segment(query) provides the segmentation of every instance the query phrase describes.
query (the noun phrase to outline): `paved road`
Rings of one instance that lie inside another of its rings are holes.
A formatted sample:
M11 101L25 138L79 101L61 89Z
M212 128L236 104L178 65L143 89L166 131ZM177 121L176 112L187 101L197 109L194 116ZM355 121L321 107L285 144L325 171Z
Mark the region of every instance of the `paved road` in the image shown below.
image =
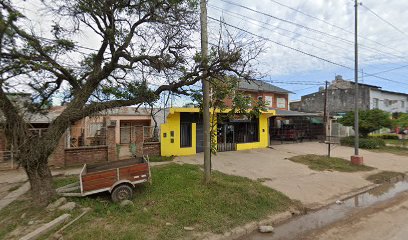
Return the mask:
M306 240L347 240L351 239L356 240L385 240L383 239L392 240L404 240L408 239L408 193L405 193L394 199L367 209L352 217L327 228L314 233L309 236L304 238Z

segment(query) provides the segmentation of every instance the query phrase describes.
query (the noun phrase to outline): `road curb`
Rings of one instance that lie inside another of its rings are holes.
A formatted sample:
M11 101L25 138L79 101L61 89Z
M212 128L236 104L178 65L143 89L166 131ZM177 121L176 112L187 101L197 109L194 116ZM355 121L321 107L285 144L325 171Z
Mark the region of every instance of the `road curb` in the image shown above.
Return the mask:
M292 211L286 211L281 213L269 215L269 216L262 220L248 223L243 226L236 227L229 231L222 234L210 234L203 238L205 240L236 240L241 238L257 230L260 225L278 225L284 222L288 221L292 218L303 214L296 214ZM344 200L363 193L370 191L370 190L379 186L381 184L371 184L361 188L355 191L350 192L343 195L338 198ZM315 208L309 208L308 210L313 212L333 204L336 202L332 202Z
M276 214L274 214L270 215L264 219L259 221L255 221L248 223L243 226L236 227L229 231L221 235L222 234L212 234L208 235L203 239L206 240L236 240L256 230L261 225L276 225L283 222L288 220L294 216L291 211L287 211Z

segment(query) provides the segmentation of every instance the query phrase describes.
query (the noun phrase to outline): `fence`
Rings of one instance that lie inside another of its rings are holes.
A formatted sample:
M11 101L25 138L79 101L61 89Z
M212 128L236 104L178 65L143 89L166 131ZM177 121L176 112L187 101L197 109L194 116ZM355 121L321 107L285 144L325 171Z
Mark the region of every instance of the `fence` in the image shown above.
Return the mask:
M143 129L143 142L159 142L160 130L160 128L159 127L155 128L154 126L144 126Z
M336 122L332 122L331 127L331 136L344 137L352 136L354 135L354 131L352 127L348 127Z
M101 125L94 125L91 127L84 128L82 127L72 127L67 130L66 138L65 143L66 148L75 148L89 146L105 146L106 144L106 127L105 127Z
M15 162L14 155L16 154L11 151L0 151L0 170L5 170L14 169L17 165Z

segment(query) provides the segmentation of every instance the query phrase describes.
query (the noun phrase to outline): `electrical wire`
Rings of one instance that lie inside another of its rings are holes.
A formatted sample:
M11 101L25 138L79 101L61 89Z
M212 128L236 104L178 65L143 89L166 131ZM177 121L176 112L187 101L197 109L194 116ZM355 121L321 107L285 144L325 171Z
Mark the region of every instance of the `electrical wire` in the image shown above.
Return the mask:
M312 28L306 26L286 19L280 18L264 12L250 8L241 4L236 3L226 0L218 0L225 3L239 7L265 16L293 25L304 29L310 31L324 35L343 42L349 44L354 44L354 42L350 40L337 36ZM391 56L402 59L406 59L404 57L391 53L382 51L376 48L374 48L363 45L360 44L360 47L373 52L375 51L376 52Z
M311 15L300 10L289 6L275 0L269 0L272 2L279 5L292 10L310 18L317 20L326 24L330 26L338 29L348 33L354 35L354 32L351 31L337 25L331 23L325 20ZM369 41L381 46L402 54L405 54L397 50L379 42L371 39L367 37L361 36L363 35L358 35L358 37Z
M408 36L408 34L400 29L390 22L385 19L375 12L366 6L362 4L360 5L367 10L382 21L386 23L386 24L390 26L400 33L406 36Z
M300 53L317 59L325 62L345 68L354 71L354 68L349 67L345 65L327 59L304 51L293 47L288 46L284 44L273 40L269 38L264 37L241 28L225 22L214 18L208 15L208 19L221 23L225 25L236 29L246 33L264 40L267 41L274 43L282 47L287 48ZM393 80L373 74L367 73L363 73L364 76L374 77L380 79L385 80L391 82L407 85L408 85L408 83L404 82L401 82Z
M345 65L338 63L335 62L315 55L301 50L293 47L288 46L284 44L273 40L269 38L264 37L246 30L241 28L217 19L210 16L208 16L208 19L221 23L236 29L254 36L259 38L276 44L277 45L284 47L308 56L318 59L322 61L345 68L352 70L354 70L354 69Z
M287 37L293 39L293 37L282 34L274 30L261 25L262 24L266 25L270 25L269 23L263 22L238 13L223 9L213 5L209 4L208 4L210 7L228 15L231 16L247 21L248 19L257 22L261 24L256 24L252 22L250 23L256 26L261 27L269 31L273 32L282 36ZM293 34L300 35L305 38L313 40L333 47L339 48L343 50L348 50L346 51L350 50L341 46L320 40L316 38L311 37L299 34L297 32L282 28L278 26L272 26L276 29L277 29L288 32ZM300 42L318 49L327 52L328 49L324 49L315 45L309 43L298 39L295 39L295 41ZM346 58L352 61L354 61L354 59L350 58Z

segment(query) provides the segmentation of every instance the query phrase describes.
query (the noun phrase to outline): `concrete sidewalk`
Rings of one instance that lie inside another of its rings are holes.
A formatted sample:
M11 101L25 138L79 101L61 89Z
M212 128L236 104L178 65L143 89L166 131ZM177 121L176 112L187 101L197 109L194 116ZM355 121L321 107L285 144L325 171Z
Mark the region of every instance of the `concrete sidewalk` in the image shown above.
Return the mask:
M373 185L372 183L365 180L366 176L374 173L380 170L390 170L404 172L408 172L408 160L406 157L383 153L375 153L362 150L361 153L365 158L366 165L372 166L378 168L378 170L367 172L347 173L326 171L322 172L311 170L307 166L287 160L287 158L298 155L307 154L326 154L326 145L314 142L309 142L305 143L278 145L273 147L273 149L259 149L246 151L222 152L213 157L212 165L214 169L227 174L242 176L255 180L260 178L267 179L263 184L282 192L291 198L301 201L306 207L313 208L319 207L333 202L338 199L359 191ZM341 157L348 160L353 153L353 149L348 147L335 146L332 152L332 156ZM194 156L179 157L175 160L182 163L202 164L203 158L202 154L198 154Z
M0 210L2 209L21 196L30 190L30 185L27 181L28 179L26 174L24 170L20 169L14 169L16 170L4 171L0 171ZM70 168L66 169L52 169L52 176L63 175L75 175L80 173L81 168ZM13 187L19 186L21 183L21 186L17 189L13 191L9 192L9 190Z

